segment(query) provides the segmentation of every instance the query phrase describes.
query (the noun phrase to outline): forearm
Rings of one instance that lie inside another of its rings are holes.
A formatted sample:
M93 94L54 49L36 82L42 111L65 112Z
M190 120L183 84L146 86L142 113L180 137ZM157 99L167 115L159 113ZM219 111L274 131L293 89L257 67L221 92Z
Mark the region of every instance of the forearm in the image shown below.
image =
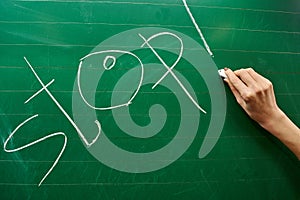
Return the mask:
M300 129L283 113L280 109L274 116L269 118L271 119L266 123L260 125L263 127L276 137L290 149L297 157L300 161Z

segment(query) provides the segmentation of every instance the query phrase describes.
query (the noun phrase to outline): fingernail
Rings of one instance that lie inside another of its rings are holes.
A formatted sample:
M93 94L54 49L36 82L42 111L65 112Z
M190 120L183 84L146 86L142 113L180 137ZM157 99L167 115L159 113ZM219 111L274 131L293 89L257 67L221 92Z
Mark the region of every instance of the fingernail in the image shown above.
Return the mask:
M226 67L223 69L226 71L229 69Z

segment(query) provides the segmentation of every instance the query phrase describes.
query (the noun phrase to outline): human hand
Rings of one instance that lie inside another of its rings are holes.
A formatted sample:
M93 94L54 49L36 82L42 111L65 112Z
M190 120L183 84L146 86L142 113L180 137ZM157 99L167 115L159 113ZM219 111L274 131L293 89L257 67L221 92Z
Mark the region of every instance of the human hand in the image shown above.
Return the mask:
M237 101L250 117L257 122L264 128L268 131L275 136L287 146L297 157L300 161L300 130L285 114L277 105L275 98L273 87L272 83L267 79L260 75L251 68L237 70L233 72L232 70L226 68L225 71L226 77L225 82L227 82Z
M225 80L228 84L235 97L237 101L240 105L251 118L257 122L263 127L267 129L282 116L282 112L277 105L275 98L273 87L272 83L267 79L262 76L256 72L251 68L244 69L240 69L235 71L234 72L230 69L225 68L225 72L227 76Z

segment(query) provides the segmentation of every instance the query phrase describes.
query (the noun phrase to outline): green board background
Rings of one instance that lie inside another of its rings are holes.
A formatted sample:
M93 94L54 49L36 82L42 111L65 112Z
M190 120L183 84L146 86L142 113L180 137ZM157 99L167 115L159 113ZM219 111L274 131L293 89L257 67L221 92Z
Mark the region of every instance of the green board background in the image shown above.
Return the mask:
M55 82L49 88L68 113L72 114L72 92L80 58L87 54L102 41L125 30L144 27L158 27L171 29L186 34L203 45L180 0L129 1L30 1L5 1L0 2L0 128L1 146L15 127L28 117L38 113L40 123L24 127L8 145L13 148L37 139L52 132L62 131L68 136L68 143L65 151L57 166L39 188L37 184L52 164L62 145L62 138L53 138L22 151L11 153L0 150L0 199L195 199L300 199L299 185L300 177L299 162L284 146L249 119L239 107L227 88L227 107L226 120L220 139L212 151L203 159L198 159L198 153L205 131L201 129L189 149L176 161L164 168L153 172L137 174L120 172L104 165L93 157L85 148L74 129L44 92L26 106L23 102L41 87L25 63L23 56L27 57L45 82L55 78ZM213 60L219 68L229 66L233 69L250 66L270 79L274 84L278 104L296 124L300 122L300 69L300 2L296 0L246 0L242 1L208 0L201 1L191 0L188 4L215 56ZM137 147L154 148L162 141L172 139L168 131L157 140L137 141L115 136L114 141L125 148ZM143 115L135 119L142 124L147 122ZM198 81L190 72L191 81L196 85ZM156 98L155 94L144 98ZM133 112L139 112L140 108Z

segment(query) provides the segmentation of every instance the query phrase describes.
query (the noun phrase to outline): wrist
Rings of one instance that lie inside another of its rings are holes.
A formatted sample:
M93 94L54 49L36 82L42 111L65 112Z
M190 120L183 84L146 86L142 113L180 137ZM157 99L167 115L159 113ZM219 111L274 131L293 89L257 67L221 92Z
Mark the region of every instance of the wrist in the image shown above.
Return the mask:
M269 117L261 123L259 123L262 127L274 135L277 136L278 131L283 127L287 118L287 117L283 111L279 108L276 108Z

